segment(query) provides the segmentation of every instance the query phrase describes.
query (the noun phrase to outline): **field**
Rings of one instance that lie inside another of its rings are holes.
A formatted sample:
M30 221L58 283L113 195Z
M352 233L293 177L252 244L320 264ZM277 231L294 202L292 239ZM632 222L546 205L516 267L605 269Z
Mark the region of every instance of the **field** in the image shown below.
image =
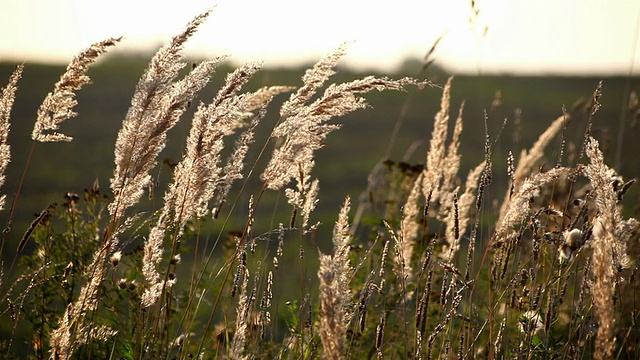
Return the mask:
M0 136L0 194L7 195L1 215L6 222L1 248L0 351L16 358L233 359L256 358L308 359L559 358L636 359L640 339L638 285L640 192L633 180L640 172L637 154L639 107L632 88L638 79L492 76L450 76L438 68L420 72L410 62L395 75L359 73L338 67L346 45L303 69L262 69L259 64L233 65L223 59L182 59L182 48L208 14L202 14L154 55L102 55L118 45L119 39L100 41L78 55L66 69L34 64L1 64Z

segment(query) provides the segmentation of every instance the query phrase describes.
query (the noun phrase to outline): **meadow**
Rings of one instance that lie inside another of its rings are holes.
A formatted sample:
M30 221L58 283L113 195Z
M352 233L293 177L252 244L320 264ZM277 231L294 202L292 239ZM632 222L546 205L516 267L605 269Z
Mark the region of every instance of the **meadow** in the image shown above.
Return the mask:
M481 86L465 86L464 100L456 89L471 80L440 74L390 77L364 74L344 75L337 65L349 48L345 44L282 85L272 85L259 63L230 67L225 57L189 62L181 55L186 42L208 15L199 15L152 56L132 89L114 89L100 66L89 68L122 40L115 38L98 42L76 55L55 84L40 84L25 96L43 98L28 132L11 132L21 93L21 77L30 64L13 66L0 95L0 191L6 224L1 247L0 352L9 358L58 359L252 359L433 359L437 358L538 359L562 358L636 359L640 338L638 292L639 193L634 178L640 171L634 150L640 107L631 87L612 86L624 105L604 106L610 82L582 81L584 100L565 99L559 81L539 96L521 90L521 80L502 80L500 92L493 78L485 78ZM97 113L109 114L110 124L83 118L83 100ZM108 97L82 98L86 87L109 88ZM527 98L527 108L504 109L509 97ZM87 184L85 190L52 188L56 181ZM115 98L131 94L127 109L117 108ZM553 117L541 119L543 106L557 109ZM87 123L66 132L67 121ZM110 157L109 173L100 161ZM362 122L352 115L364 112ZM27 120L19 115L21 130Z

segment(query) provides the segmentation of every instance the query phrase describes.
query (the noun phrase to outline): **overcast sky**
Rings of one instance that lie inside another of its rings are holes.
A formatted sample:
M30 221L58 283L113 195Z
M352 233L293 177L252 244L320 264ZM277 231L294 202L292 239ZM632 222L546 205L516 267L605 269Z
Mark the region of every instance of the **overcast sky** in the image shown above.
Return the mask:
M185 24L198 13L215 6L213 13L187 46L187 53L204 56L230 55L235 62L263 61L266 66L273 66L313 62L345 41L352 42L343 64L390 71L408 57L422 58L438 37L444 35L434 55L439 64L455 71L471 73L509 72L542 73L640 73L640 52L637 45L640 20L640 0L475 0L478 15L474 15L470 0L395 0L391 1L331 0L184 0L180 1L144 0L0 0L0 61L51 61L67 63L73 55L94 42L113 36L125 36L124 41L117 47L121 50L148 51L158 47L184 28Z

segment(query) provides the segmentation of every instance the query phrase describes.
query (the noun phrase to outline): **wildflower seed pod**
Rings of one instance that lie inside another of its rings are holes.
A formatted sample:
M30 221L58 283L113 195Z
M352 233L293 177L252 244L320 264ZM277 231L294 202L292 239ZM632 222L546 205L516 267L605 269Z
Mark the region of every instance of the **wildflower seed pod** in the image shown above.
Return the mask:
M126 289L127 287L127 283L126 279L120 279L118 282L118 287L122 290Z
M137 283L134 281L132 281L127 284L127 286L129 291L132 291L136 290L137 286Z
M110 261L113 266L116 267L119 263L121 261L122 253L121 251L117 251L110 257Z

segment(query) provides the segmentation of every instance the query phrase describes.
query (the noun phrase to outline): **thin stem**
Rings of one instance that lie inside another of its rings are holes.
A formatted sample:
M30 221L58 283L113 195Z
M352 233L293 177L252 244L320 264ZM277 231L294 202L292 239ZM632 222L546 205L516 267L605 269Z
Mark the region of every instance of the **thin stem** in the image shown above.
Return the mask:
M21 190L26 178L35 149L36 141L33 141L31 148L28 155L25 167L13 199L11 205L10 209L9 214L5 228L2 232L2 242L0 246L0 259L2 256L3 252L6 241L7 236L11 230L12 221ZM19 255L17 251L7 272L9 274L11 274ZM6 293L6 289L3 287L1 292Z

